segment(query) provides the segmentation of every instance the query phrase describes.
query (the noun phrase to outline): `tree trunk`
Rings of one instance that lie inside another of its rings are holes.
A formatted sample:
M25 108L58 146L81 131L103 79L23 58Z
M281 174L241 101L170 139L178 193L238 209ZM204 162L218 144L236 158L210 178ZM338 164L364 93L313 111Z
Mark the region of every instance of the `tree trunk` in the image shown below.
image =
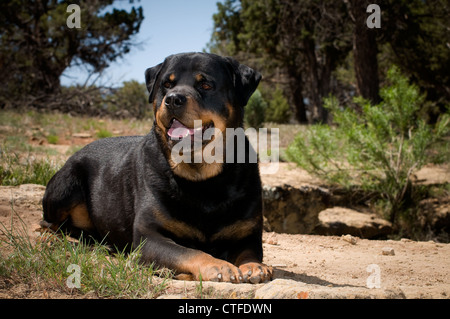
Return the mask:
M311 37L306 37L303 41L304 48L307 61L309 77L308 81L309 91L309 97L311 104L310 109L312 113L312 122L322 122L322 98L319 91L319 65L317 62L315 42Z
M377 56L378 50L376 40L376 29L371 29L366 25L366 21L368 14L366 11L369 1L354 0L350 0L350 14L354 20L355 26L353 36L353 48L355 72L357 83L357 93L364 98L369 100L373 103L377 103L380 101L379 92L379 86L378 69Z
M306 114L306 107L303 100L302 87L302 76L297 71L297 67L287 67L287 71L289 78L289 86L291 93L291 103L294 107L294 116L297 121L302 124L309 123Z

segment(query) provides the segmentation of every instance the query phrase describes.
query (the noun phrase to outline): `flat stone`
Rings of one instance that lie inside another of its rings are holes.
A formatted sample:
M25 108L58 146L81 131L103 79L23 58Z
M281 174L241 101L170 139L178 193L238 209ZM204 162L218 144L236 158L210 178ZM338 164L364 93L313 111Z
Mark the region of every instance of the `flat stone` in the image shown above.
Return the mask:
M72 134L72 137L77 138L91 138L92 136L92 134L88 133L76 133Z
M357 236L357 237L370 239L384 237L392 232L392 227L391 223L373 214L362 213L351 209L340 207L334 207L323 210L319 214L319 225L314 230L314 234L325 235L333 235L337 236L346 235Z
M308 295L307 291L307 284L300 282L292 280L282 279L275 279L256 290L255 295L255 299L297 299L299 294L303 297L306 297ZM307 298L300 298L305 299Z

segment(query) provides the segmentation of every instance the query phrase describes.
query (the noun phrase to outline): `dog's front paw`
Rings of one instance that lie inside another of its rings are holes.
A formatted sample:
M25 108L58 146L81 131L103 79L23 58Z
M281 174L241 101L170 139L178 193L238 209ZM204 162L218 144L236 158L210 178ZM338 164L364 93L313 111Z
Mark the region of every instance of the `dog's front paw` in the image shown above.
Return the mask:
M238 267L243 275L244 282L249 282L253 284L261 283L266 282L272 279L272 267L260 263L254 262L251 262L243 264Z
M222 282L226 282L239 283L244 282L243 276L239 268L235 266L230 263L223 261L219 261L217 262L205 265L200 269L199 273L195 276L197 280L209 281Z

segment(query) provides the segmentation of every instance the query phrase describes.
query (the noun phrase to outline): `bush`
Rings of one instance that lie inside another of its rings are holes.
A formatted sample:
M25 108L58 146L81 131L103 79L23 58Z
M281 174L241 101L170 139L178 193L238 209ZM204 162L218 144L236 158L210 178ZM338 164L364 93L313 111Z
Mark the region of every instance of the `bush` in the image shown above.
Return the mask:
M148 101L148 94L146 86L144 83L140 83L134 80L123 82L123 86L115 90L114 94L110 95L107 100L108 107L111 111L115 111L120 113L126 112L130 115L139 119L147 117L151 117L153 113L152 109Z
M287 123L291 116L291 112L289 104L286 98L284 97L283 92L278 86L273 94L271 99L265 112L265 122L282 123Z
M245 108L244 119L245 124L250 127L259 128L264 121L265 117L265 112L267 107L267 103L264 100L259 90L256 90L252 95L249 100Z
M433 127L417 116L425 99L416 86L408 84L408 79L400 74L398 68L392 67L388 72L388 79L392 84L379 90L383 101L379 104L374 106L359 97L354 101L361 106L360 114L350 108L341 109L333 96L325 100L325 107L331 111L334 117L335 128L324 125L313 126L302 135L298 135L287 151L288 158L312 173L318 175L327 180L342 185L359 184L363 189L376 192L385 200L387 216L394 223L399 222L399 215L403 220L414 219L414 210L410 208L417 204L411 179L414 173L430 161L429 152L436 142L442 142L442 138L449 133L450 112L444 113ZM448 145L440 149L448 149Z

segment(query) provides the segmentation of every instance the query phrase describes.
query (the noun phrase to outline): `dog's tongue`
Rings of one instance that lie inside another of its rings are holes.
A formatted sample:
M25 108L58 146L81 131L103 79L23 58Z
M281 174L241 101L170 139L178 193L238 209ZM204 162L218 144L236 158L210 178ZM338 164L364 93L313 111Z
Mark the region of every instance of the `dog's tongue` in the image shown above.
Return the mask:
M188 128L180 122L178 120L174 119L171 126L168 131L168 135L172 138L176 138L178 139L186 137L190 135L194 135L195 129L189 128Z

